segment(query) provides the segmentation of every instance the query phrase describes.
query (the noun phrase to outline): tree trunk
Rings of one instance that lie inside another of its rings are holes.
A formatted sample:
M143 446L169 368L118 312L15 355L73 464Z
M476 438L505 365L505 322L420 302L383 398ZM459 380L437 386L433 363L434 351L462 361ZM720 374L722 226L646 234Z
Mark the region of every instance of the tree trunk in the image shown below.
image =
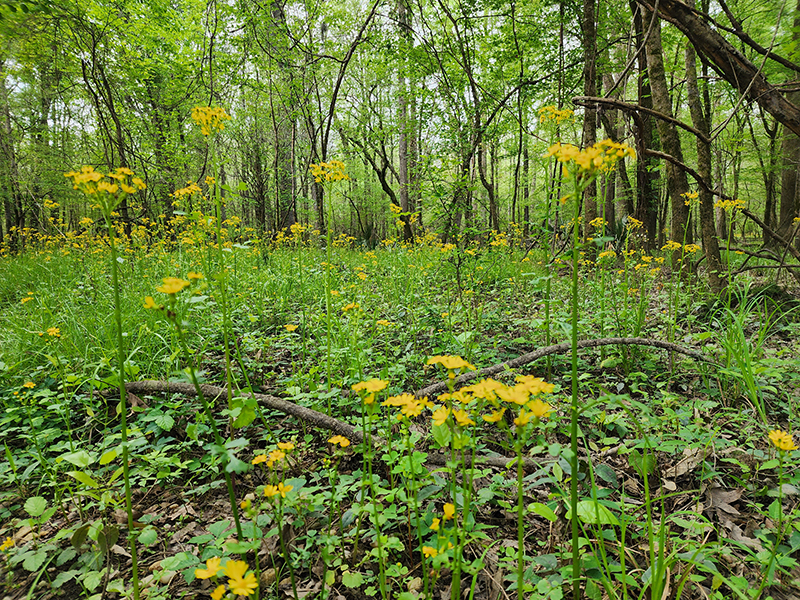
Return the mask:
M715 294L719 294L728 284L723 274L724 270L721 259L716 232L714 214L714 198L710 190L705 187L701 186L699 193L700 201L700 219L702 241L708 268L709 280L710 287ZM685 50L685 63L687 83L687 98L694 127L708 138L710 137L710 128L711 114L704 114L698 82L695 51L691 43L687 42ZM712 157L710 141L706 141L696 136L696 141L698 160L698 173L710 186L712 179Z
M656 245L657 222L658 222L659 195L654 185L654 180L658 175L652 159L646 155L646 149L653 147L653 118L645 112L634 117L634 135L636 143L637 160L636 183L636 207L628 213L634 214L636 219L642 222L646 231L646 250L651 251ZM639 105L649 109L653 109L651 88L649 81L647 57L646 52L640 52L637 59L639 70L637 89ZM636 4L634 0L630 1L636 35L637 47L641 47L644 42L644 31L642 11Z
M406 0L397 0L397 23L399 36L404 47L400 58L401 66L398 70L398 125L399 129L398 150L398 171L400 203L400 207L403 213L403 240L408 242L413 240L413 232L409 213L411 213L409 163L409 137L413 138L414 134L409 117L408 102L409 91L406 74L408 69L407 51L411 48L409 17L409 8Z
M646 39L645 44L652 97L653 109L669 117L673 114L663 61L663 50L660 29L660 23L657 19L653 24L650 36ZM671 213L671 238L681 244L692 240L687 229L688 211L684 196L689 190L688 180L685 172L670 162L665 165L667 177L667 189L672 206ZM684 162L680 140L675 125L662 119L656 119L662 150L679 161ZM677 267L681 258L681 253L676 251L673 255L673 265ZM649 23L653 16L647 9L643 15L643 23Z
M583 40L584 56L583 85L584 95L590 97L596 96L596 61L597 57L596 46L597 29L596 24L596 11L595 0L583 0L583 8L581 26ZM597 198L597 186L593 181L586 189L584 193L584 222L583 226L584 238L593 235L593 227L589 224L598 217ZM582 135L582 148L588 148L597 142L596 132L597 111L594 105L586 105L584 115Z
M755 65L688 6L678 0L636 0L651 12L657 4L660 15L674 25L688 37L697 51L701 53L712 63L716 70L729 84L755 102L779 121L796 134L800 136L800 106L797 102L783 96L780 90L769 83L759 67Z

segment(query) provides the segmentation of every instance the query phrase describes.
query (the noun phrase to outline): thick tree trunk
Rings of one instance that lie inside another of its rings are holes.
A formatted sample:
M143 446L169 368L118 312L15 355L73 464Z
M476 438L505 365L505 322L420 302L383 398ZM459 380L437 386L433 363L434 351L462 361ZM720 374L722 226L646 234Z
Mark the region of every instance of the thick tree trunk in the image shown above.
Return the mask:
M663 50L660 29L660 22L656 20L645 43L652 96L653 109L669 117L673 114L663 61ZM689 190L687 175L684 171L668 161L665 167L667 176L667 189L672 206L671 213L671 236L673 240L682 243L691 241L687 228L688 212L684 196ZM684 162L680 140L675 125L662 119L657 119L657 126L663 151L679 161ZM648 23L652 17L651 11L644 11L643 23ZM673 258L673 266L677 266L682 254L676 252Z

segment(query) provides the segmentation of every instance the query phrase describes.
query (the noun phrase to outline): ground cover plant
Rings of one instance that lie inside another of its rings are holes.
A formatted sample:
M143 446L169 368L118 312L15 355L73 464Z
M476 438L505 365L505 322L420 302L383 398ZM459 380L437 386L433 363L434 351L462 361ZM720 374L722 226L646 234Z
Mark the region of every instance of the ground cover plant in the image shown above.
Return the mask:
M0 569L9 597L403 598L794 598L800 589L797 561L800 537L796 435L800 383L796 317L790 299L774 300L775 282L736 277L715 303L706 303L695 267L697 246L672 240L654 254L641 251L641 224L630 218L616 246L602 217L591 222L597 234L585 240L578 226L584 189L631 149L605 141L584 150L556 143L548 152L565 172L564 235L544 231L543 243L531 248L510 231L445 244L433 233L408 244L390 240L370 250L349 237L295 226L273 239L260 238L225 213L212 145L205 207L177 215L166 232L140 226L127 235L115 217L119 204L144 183L126 169L103 174L89 167L66 173L72 185L97 205L99 226L31 240L23 254L2 258L0 366L4 455L0 464ZM312 164L312 173L331 195L348 176L343 162ZM196 115L206 137L225 121L225 113L209 109ZM199 185L175 191L176 203L204 194ZM727 255L729 275L742 256Z

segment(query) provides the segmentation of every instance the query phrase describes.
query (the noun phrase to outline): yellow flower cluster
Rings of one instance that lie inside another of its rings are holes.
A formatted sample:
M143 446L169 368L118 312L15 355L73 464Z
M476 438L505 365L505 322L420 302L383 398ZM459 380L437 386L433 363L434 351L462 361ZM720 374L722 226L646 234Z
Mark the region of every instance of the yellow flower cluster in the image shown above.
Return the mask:
M220 130L224 130L224 121L232 119L222 107L197 106L192 109L191 119L201 128L201 133L206 136L210 135L214 129Z
M539 120L541 124L548 121L553 121L559 124L574 117L574 112L570 109L559 109L552 105L547 105L538 109Z
M317 183L328 182L334 182L350 179L346 172L345 164L341 161L335 160L327 162L321 162L318 164L310 164L309 168L313 177Z
M199 196L203 195L200 187L195 183L189 180L186 187L174 191L172 195L176 199L180 200L186 197L190 197L196 194Z
M216 579L220 572L228 578L228 586L232 594L236 595L251 596L258 587L258 582L254 573L250 571L247 562L236 560L228 560L224 567L221 565L222 557L211 557L206 562L206 567L195 569L195 577L199 579ZM212 600L221 600L225 593L225 586L221 584L211 593Z
M334 445L338 445L343 448L347 447L351 443L349 439L343 436L339 435L335 435L328 440L328 442Z
M432 423L441 427L451 416L457 426L464 427L475 424L467 410L470 404L479 399L487 400L493 409L489 414L481 415L483 421L491 423L501 422L509 406L520 410L513 423L520 429L532 421L547 417L554 410L551 406L538 398L539 395L552 393L554 385L532 376L517 376L515 385L509 386L490 378L485 379L454 392L441 394L438 398L440 402L451 404L456 402L461 408L451 408L439 405L430 407L432 411ZM417 401L428 404L425 398Z
M83 166L81 170L64 173L65 177L73 180L73 189L81 191L88 196L92 195L105 194L113 196L121 192L126 195L131 194L146 187L145 183L138 177L133 177L134 172L125 167L121 167L110 173L104 174L96 171L90 166Z
M622 144L606 139L583 150L571 144L556 143L549 148L545 157L555 156L558 161L564 164L565 175L570 175L567 165L571 163L582 173L592 174L610 169L618 160L627 156L635 158L635 151L626 144Z
M699 193L695 191L696 192L687 192L680 195L684 198L684 203L686 206L690 206L698 201Z
M734 212L741 209L745 207L745 204L743 200L737 198L737 199L724 200L720 199L715 202L715 207L720 208L727 212Z

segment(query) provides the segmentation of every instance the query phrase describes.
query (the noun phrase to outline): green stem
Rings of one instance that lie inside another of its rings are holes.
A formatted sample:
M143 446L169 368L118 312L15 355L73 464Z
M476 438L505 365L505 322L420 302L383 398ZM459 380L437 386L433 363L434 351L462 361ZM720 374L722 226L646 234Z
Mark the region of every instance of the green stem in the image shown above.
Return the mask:
M570 469L570 493L572 552L572 584L574 600L580 600L580 578L579 527L577 514L578 492L578 371L577 343L578 339L578 281L579 253L578 249L580 240L579 233L579 217L583 190L577 182L574 199L572 271L571 300L571 357L572 369L571 373L572 387L570 422L571 455L569 459Z
M237 533L237 538L240 542L244 538L241 525L236 497L231 476L227 469L228 463L225 445L218 428L211 407L202 391L194 368L191 363L191 358L180 323L180 319L174 311L176 302L175 295L170 295L171 308L169 312L176 328L180 346L188 365L188 370L191 381L212 429L216 444L221 452L221 464L227 486L232 513Z
M128 532L131 555L133 592L134 600L138 600L140 596L139 585L138 560L135 536L133 536L134 526L130 480L127 426L127 392L125 386L125 355L121 313L121 305L119 288L118 259L115 241L115 231L109 214L104 214L108 228L111 256L112 284L113 289L116 342L118 358L118 384L120 396L120 403L119 410L121 426L123 474L126 510L128 519Z

